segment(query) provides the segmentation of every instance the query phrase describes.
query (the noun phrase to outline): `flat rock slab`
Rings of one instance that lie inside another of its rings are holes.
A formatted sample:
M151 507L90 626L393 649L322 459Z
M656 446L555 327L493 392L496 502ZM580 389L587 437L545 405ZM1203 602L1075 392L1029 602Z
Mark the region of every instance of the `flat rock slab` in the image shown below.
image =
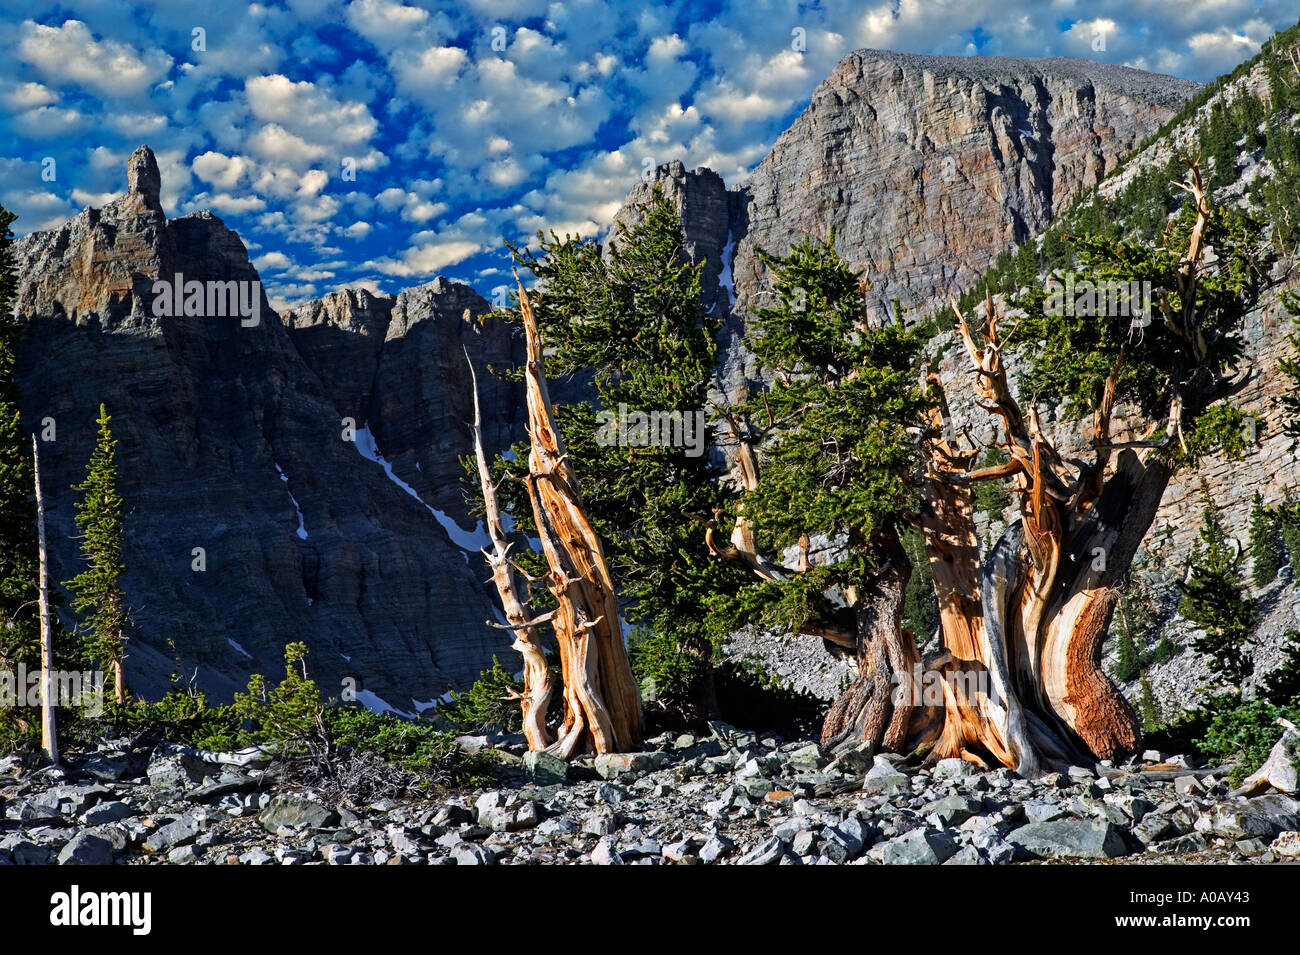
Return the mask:
M1068 858L1114 858L1127 855L1129 850L1119 830L1112 823L1093 820L1061 819L1028 824L1013 831L1006 837L1007 841L1028 857L1053 859Z

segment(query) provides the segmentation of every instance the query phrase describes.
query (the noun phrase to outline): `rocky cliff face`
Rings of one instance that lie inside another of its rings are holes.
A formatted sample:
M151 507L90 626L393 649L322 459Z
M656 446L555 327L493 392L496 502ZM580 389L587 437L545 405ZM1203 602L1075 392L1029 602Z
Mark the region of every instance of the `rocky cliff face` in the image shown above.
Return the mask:
M688 173L679 163L665 165L629 196L628 207L645 200L656 182L680 205L692 249L709 260L706 282L728 316L726 355L719 381L725 391L737 391L756 371L738 342L743 333L743 316L762 300L766 277L756 250L782 254L806 235L824 241L834 232L837 251L872 280L871 301L885 315L896 296L905 307L926 312L974 283L1000 252L1036 234L1082 189L1095 184L1164 123L1197 88L1199 84L1106 64L1064 59L935 57L866 50L848 55L813 94L810 104L745 183L728 192L719 177L707 168Z
M55 580L69 579L79 568L71 485L81 478L92 447L95 415L102 401L112 415L127 513L126 586L138 627L128 662L128 679L137 690L156 697L176 668L222 698L243 685L250 672L276 673L285 642L303 640L311 647L310 669L326 691L337 696L343 678L354 678L370 704L407 711L469 681L510 641L484 625L494 609L472 550L478 540L465 513L456 456L470 450L466 424L471 418L466 352L479 367L515 361L520 347L503 323L478 320L490 307L470 289L440 280L390 298L350 289L278 316L268 305L240 238L207 212L167 221L158 200L158 169L151 152L141 148L130 158L128 194L101 209L87 209L57 231L33 234L18 242L18 314L29 324L20 370L28 427L39 432L52 422L55 438L40 444ZM155 315L154 281L180 276L207 291L232 281L256 307L257 321L204 307L196 314ZM513 390L480 373L488 437L498 443L518 416Z

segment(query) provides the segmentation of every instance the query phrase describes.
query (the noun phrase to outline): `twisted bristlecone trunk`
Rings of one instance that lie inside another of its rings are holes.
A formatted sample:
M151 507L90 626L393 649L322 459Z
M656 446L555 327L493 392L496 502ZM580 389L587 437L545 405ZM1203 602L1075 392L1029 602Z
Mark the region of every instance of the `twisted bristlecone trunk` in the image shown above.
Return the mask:
M583 509L574 472L555 422L545 377L542 344L528 293L519 285L521 315L525 327L527 359L524 371L530 443L527 485L535 524L549 569L545 580L558 606L551 613L535 618L528 613L517 571L510 562L491 480L476 431L476 450L494 547L488 557L516 644L525 659L525 686L521 699L530 749L545 749L566 760L586 752L627 752L639 742L641 733L640 697L623 641L616 593L598 538ZM551 690L537 628L545 622L552 626L560 653L565 722L557 740L550 743L544 717Z
M923 663L922 693L915 694L905 741L898 746L900 707L881 708L878 689L889 676L898 687L918 688L905 648L881 655L893 640L890 613L872 613L860 622L859 679L833 707L823 732L824 742L839 749L866 743L874 750L926 751L931 759L958 757L986 765L1005 765L1028 775L1067 762L1114 757L1135 748L1141 738L1136 713L1101 670L1101 650L1125 575L1155 515L1173 470L1161 455L1124 449L1112 460L1109 451L1099 450L1094 461L1078 470L1064 463L1030 416L1023 416L1008 387L990 301L987 343L979 349L960 320L981 396L1003 420L1009 462L980 471L971 470L978 450L958 448L942 405L934 421L938 435L929 441L924 505L919 520L940 611L941 649ZM981 561L973 514L972 487L977 480L1014 477L1021 515ZM1107 448L1116 368L1094 422L1094 446ZM893 616L900 614L907 576L889 583L872 602L889 601Z
M524 666L523 675L524 689L518 696L521 707L523 731L530 750L546 749L553 742L546 725L546 717L553 690L537 622L527 608L529 600L528 585L522 573L510 557L511 544L507 539L502 521L496 485L492 478L484 449L476 373L466 351L466 359L470 367L474 406L473 437L477 469L484 503L487 529L493 548L483 550L507 620L506 629L512 630L516 637L511 647L521 654Z

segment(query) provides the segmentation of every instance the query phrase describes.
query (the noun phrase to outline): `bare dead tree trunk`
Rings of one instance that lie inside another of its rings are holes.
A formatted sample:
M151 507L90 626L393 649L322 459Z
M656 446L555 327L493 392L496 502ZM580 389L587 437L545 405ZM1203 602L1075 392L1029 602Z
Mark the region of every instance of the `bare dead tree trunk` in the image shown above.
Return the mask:
M523 720L523 730L530 750L543 750L553 743L546 725L546 716L553 690L537 622L526 608L529 602L527 583L509 555L511 544L506 538L496 491L484 452L478 390L475 371L466 351L466 358L470 368L474 402L473 438L478 472L486 513L486 524L493 550L483 549L508 623L506 627L515 633L513 648L522 655L524 666L524 690L519 696Z
M56 765L60 762L54 703L54 687L50 614L48 591L48 568L43 496L39 471L39 445L33 434L33 471L36 495L39 562L38 592L40 623L40 671L42 748L50 762Z
M623 642L616 592L598 538L583 509L573 468L555 424L544 372L542 341L527 293L519 283L520 305L526 336L527 359L525 373L530 442L528 487L535 522L549 568L547 583L558 604L550 620L560 649L565 706L565 730L549 750L565 760L588 750L599 753L627 751L639 742L641 731L640 697Z

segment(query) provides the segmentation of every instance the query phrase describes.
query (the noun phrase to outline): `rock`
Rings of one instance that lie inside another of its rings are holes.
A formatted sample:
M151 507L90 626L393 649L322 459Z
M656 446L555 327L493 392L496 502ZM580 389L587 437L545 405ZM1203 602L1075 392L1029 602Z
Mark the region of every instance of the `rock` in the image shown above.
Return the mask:
M190 816L183 816L159 828L144 841L143 848L147 853L158 854L193 841L202 830L198 820Z
M269 805L260 814L258 820L264 829L274 835L280 828L299 829L321 829L337 823L339 814L313 799L293 793L283 793L274 797Z
M1116 858L1129 853L1119 829L1110 823L1093 820L1062 819L1028 824L1013 831L1006 837L1007 841L1030 857L1045 858Z
M79 769L96 780L103 783L113 783L121 781L130 769L130 760L125 754L96 752L88 755L80 762Z
M992 865L1007 865L1013 861L1015 854L1014 847L1000 837L994 832L978 832L971 839L971 845L979 850L984 858Z
M941 824L939 828L949 828L957 826L983 811L983 805L981 801L958 795L952 795L926 804L921 810L923 814L936 816Z
M738 859L738 864L745 865L770 865L778 863L784 854L784 845L780 839L772 837Z
M1034 800L1023 803L1024 816L1030 823L1046 822L1066 817L1070 813L1059 802L1053 802Z
M1177 777L1174 782L1174 788L1178 793L1186 795L1202 795L1206 792L1205 788L1197 778L1193 776L1188 775Z
M634 780L661 767L664 761L664 755L660 753L607 753L596 756L593 769L604 779Z
M938 760L933 770L933 775L936 780L961 778L974 775L977 771L973 764L965 760L955 757Z
M864 775L875 763L872 753L875 744L865 743L836 756L826 767L827 772L838 772L850 775Z
M810 744L796 750L788 755L787 760L790 765L798 769L811 770L816 770L826 765L827 760L818 744Z
M1143 762L1158 764L1162 762L1163 758L1160 751L1152 749L1143 751L1141 758Z
M1282 736L1273 747L1267 759L1259 769L1244 780L1242 786L1233 794L1252 796L1272 790L1292 794L1297 792L1300 768L1300 732L1285 720L1278 720L1286 727Z
M977 849L972 846L963 846L947 860L942 865L988 865L989 861L982 856Z
M534 828L541 822L541 812L537 804L531 801L523 801L512 805L481 808L479 812L479 824L495 832L512 832Z
M1181 834L1178 828L1172 820L1167 817L1158 815L1149 815L1131 829L1131 834L1143 844L1148 846Z
M1278 834L1271 844L1270 849L1279 855L1287 857L1293 857L1300 856L1300 831L1287 830Z
M1199 853L1206 850L1208 843L1204 836L1199 833L1194 832L1159 843L1158 848L1161 853L1176 854L1184 854Z
M19 866L34 865L52 865L56 860L55 854L48 848L23 838L11 846L10 850L14 863Z
M872 769L865 774L862 786L862 791L870 795L888 795L908 789L909 785L906 776L900 772L888 761L877 757Z
M624 860L615 847L613 837L606 836L601 838L591 852L591 860L594 865L624 865Z
M107 840L82 831L68 841L59 853L57 862L61 865L111 865L113 861L113 847Z
M185 789L201 783L208 774L208 768L199 760L191 756L180 753L171 752L151 759L148 765L147 774L150 785L160 788L171 789Z
M568 781L568 763L546 751L528 751L523 758L524 769L529 778L538 784L544 786L562 784Z
M791 849L798 857L806 857L814 854L819 840L816 832L806 829L797 832L791 842Z
M952 838L942 831L920 827L874 846L866 853L872 860L885 865L940 865L956 853L958 846Z
M32 801L34 805L51 811L59 815L76 816L86 811L107 796L112 795L112 791L100 784L74 786L64 785L56 786L36 796Z
M137 810L127 803L122 801L111 801L101 803L86 811L82 816L82 821L88 825L96 825L115 822L137 815Z
M331 844L326 847L323 854L328 865L346 865L350 863L355 851L352 847L340 844Z
M177 846L168 853L168 862L174 864L186 864L196 862L201 858L201 852L194 844Z
M719 834L715 834L709 838L699 852L699 857L703 862L712 864L735 849L735 843L726 837Z
M1283 830L1300 829L1300 802L1279 793L1250 800L1238 799L1234 802L1214 806L1198 816L1195 822L1195 830L1206 836L1239 839L1253 837L1271 838Z

